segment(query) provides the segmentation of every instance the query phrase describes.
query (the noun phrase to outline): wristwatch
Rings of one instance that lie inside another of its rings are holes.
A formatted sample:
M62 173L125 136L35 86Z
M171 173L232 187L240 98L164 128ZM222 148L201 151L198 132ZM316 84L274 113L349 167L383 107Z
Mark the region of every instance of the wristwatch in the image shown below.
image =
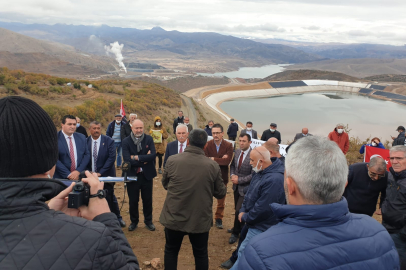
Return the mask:
M98 190L96 194L90 195L89 198L94 198L98 197L100 199L106 198L106 191L104 190Z

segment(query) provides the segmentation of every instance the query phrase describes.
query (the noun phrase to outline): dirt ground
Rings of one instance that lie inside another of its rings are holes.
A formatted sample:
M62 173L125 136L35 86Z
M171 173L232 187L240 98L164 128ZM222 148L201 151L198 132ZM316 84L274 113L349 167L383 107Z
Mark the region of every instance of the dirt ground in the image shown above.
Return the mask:
M142 262L149 261L154 258L160 258L162 265L164 258L164 253L165 241L164 228L159 222L160 215L166 196L166 192L161 183L162 174L154 178L153 197L153 222L156 227L156 231L151 232L144 228L141 198L139 206L140 218L139 226L135 231L129 232L127 227L130 223L130 217L128 211L128 197L126 193L125 202L121 211L123 218L127 225L123 230L140 263L140 267L145 269ZM228 242L230 235L226 230L232 228L234 218L232 184L229 183L227 189L225 212L223 220L224 229L219 229L213 226L210 231L208 252L209 250L209 269L220 269L221 263L227 260L231 255L233 247L236 248L237 244L230 245ZM194 258L191 245L187 236L185 236L179 255L178 262L178 270L190 270L195 269ZM118 183L115 187L115 193L118 199L120 207L122 202L124 188L122 184ZM213 204L214 212L216 205L216 199L214 199ZM117 175L121 175L121 171L117 171Z

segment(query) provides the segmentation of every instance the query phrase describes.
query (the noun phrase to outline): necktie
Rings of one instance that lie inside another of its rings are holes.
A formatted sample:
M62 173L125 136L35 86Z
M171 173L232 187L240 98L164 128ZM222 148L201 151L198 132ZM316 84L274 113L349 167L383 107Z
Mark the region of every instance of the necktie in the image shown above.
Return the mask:
M94 172L97 172L97 156L98 158L97 151L97 141L95 141L94 144L93 154L94 162Z
M72 139L71 137L67 137L69 138L69 147L71 162L71 166L70 171L72 172L76 170L76 168L74 152L73 146Z
M182 153L183 151L183 143L181 143L179 153Z
M238 165L238 171L240 168L243 160L244 152L241 152L241 153Z

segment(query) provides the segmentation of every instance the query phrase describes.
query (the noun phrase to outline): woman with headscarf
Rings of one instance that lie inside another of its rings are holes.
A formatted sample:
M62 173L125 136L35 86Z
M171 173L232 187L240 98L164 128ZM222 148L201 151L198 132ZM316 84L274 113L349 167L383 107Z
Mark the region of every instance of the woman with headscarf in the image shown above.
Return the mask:
M168 134L165 128L163 127L161 119L159 116L156 116L154 120L154 126L151 128L149 132L153 139L156 150L156 154L158 158L158 170L159 174L162 174L162 169L163 156L165 153L166 149L166 145L165 141L168 137Z
M359 151L360 154L364 154L365 150L365 146L370 146L379 148L384 149L385 149L384 145L381 143L379 138L375 137L371 139L371 143L366 144L362 145Z

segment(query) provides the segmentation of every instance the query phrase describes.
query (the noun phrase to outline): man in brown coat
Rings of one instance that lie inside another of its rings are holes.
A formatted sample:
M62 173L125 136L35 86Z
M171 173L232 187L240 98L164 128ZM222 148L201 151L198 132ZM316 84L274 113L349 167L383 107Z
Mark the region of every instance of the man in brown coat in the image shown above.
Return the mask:
M213 161L205 157L203 149L207 141L207 133L201 129L194 129L189 135L189 140L190 144L183 153L171 156L167 161L162 180L162 184L167 191L167 196L160 217L160 222L165 228L165 235L166 239L164 263L166 270L177 269L177 265L178 255L184 235L188 235L192 246L195 259L196 270L208 270L208 243L209 231L213 224L213 215L212 210L213 200L213 196L219 199L225 197L227 189L223 182L219 166Z
M212 132L213 140L209 141L206 146L204 150L206 156L217 162L220 166L223 181L226 187L229 179L229 165L232 159L233 155L233 148L232 144L224 140L223 139L224 132L223 131L223 127L219 124L215 124L212 128ZM223 228L222 221L224 214L225 201L225 197L222 199L217 199L217 209L215 214L216 226L217 228L221 229Z

